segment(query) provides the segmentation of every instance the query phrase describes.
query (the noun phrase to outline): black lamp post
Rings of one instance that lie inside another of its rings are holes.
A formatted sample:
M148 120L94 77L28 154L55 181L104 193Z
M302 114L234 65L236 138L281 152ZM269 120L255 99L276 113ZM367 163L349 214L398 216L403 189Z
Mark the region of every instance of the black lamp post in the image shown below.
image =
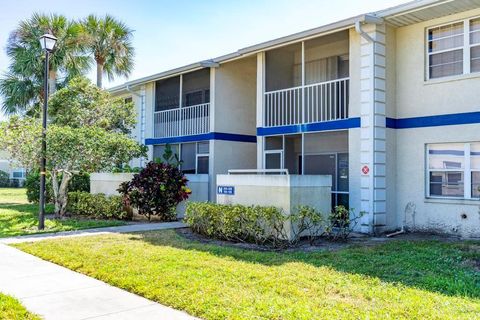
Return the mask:
M49 55L53 50L57 40L57 38L50 34L45 34L39 38L41 47L45 52L44 73L44 101L42 111L42 144L40 168L40 179L39 220L38 229L43 230L44 228L45 206L46 162L46 136L47 120L48 98L48 90L49 62Z

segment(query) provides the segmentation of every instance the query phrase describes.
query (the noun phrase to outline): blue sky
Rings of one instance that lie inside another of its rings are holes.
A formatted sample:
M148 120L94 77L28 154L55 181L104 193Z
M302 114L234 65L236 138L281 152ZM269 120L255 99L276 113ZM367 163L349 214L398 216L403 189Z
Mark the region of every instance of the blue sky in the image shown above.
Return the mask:
M3 0L0 15L0 73L5 72L9 61L5 54L5 46L10 32L17 26L19 21L30 17L33 12L60 13L72 18L81 18L91 13L102 15L109 13L124 21L134 30L134 45L136 49L135 69L129 79L134 79L201 60L218 56L235 51L240 48L360 14L378 10L406 2L406 0L245 0L196 0L138 0L134 1L108 0L42 0L17 0L13 1ZM107 87L123 83L126 79L118 79L112 83L105 82Z

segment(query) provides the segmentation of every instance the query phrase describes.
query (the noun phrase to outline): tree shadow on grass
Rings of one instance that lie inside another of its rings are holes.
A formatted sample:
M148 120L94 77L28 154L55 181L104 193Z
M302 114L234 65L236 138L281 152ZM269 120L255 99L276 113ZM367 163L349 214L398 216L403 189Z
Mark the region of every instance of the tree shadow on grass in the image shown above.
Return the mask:
M121 225L125 223L121 221L115 221L73 218L57 219L50 215L54 213L54 205L48 204L45 209L46 214L45 226L45 230L38 230L38 204L0 204L0 238L6 237L44 233L76 230Z
M194 250L208 253L221 258L225 257L245 262L259 264L266 266L276 266L288 263L303 263L318 267L329 267L342 272L367 276L377 278L383 281L438 293L450 296L480 298L480 241L469 241L450 243L431 240L399 240L371 246L356 245L342 250L309 252L300 251L276 252L263 252L213 244L208 244L182 237L170 230L166 231L142 233L140 239L138 234L132 234L131 240L139 240L158 246L167 246L183 250Z

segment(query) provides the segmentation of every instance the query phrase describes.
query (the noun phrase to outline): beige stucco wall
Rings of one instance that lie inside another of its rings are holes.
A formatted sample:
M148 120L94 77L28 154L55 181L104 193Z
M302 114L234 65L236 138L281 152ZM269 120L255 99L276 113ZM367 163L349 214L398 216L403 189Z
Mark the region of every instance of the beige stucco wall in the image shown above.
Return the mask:
M256 143L215 140L210 142L211 158L210 177L212 182L210 186L210 200L215 202L216 196L216 178L218 174L227 174L229 169L252 169L256 168Z
M252 135L256 134L256 57L249 57L222 64L215 71L215 82L214 95L215 101L214 126L212 131L221 132Z
M407 226L415 230L419 230L445 232L466 237L480 237L480 200L430 199L426 198L426 162L425 145L429 143L479 141L479 125L462 125L454 126L408 129L397 130L397 216L400 225L405 218L405 209L408 203L413 203L416 208L414 213L408 212L406 218ZM460 218L462 213L467 213L467 219Z
M480 200L428 199L426 195L426 159L425 148L428 143L480 141L480 124L433 127L400 129L395 130L396 138L395 152L396 156L396 215L398 227L402 225L404 219L409 229L429 231L444 232L467 237L480 237ZM479 15L480 9L469 11L397 29L395 46L396 60L396 97L396 118L403 118L469 112L475 112L479 110L478 88L480 87L480 74L475 74L426 81L426 29L433 26ZM405 210L408 203L414 204L415 210ZM462 213L467 215L466 219L461 218Z
M361 175L360 142L360 128L348 129L349 164L349 200L350 208L354 210L356 214L360 214L361 208L360 179ZM349 29L350 49L349 47L350 60L350 88L349 113L349 117L360 117L360 62L361 57L360 42L360 37L356 31L353 28Z
M397 185L396 178L397 174L396 169L396 164L397 158L396 151L397 137L396 139L397 130L393 129L386 129L386 138L385 155L386 159L385 163L386 175L385 183L386 189L386 222L385 231L390 231L399 227L398 216L396 208L396 183ZM396 95L396 79L397 75L396 62L396 29L390 26L386 26L386 66L385 70L386 76L386 88L385 111L386 117L395 118L397 114Z
M480 9L469 11L397 29L396 36L396 67L397 71L396 86L397 114L398 118L425 116L440 114L457 113L477 111L479 106L478 91L480 84L480 73L469 76L458 76L457 80L439 79L425 81L425 61L426 57L425 40L426 28L444 23L453 22L457 20L480 15Z

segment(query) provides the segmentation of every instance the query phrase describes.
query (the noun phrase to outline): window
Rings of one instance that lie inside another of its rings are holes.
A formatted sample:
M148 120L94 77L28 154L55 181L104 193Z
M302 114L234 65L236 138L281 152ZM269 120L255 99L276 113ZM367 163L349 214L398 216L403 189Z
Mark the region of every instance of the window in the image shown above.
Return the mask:
M12 172L12 178L15 179L24 179L25 177L25 171L21 170L16 170Z
M132 103L133 102L133 98L132 97L128 97L124 99L125 104Z
M155 111L163 111L172 109L179 108L179 102L180 76L170 78L156 81L155 84Z
M448 144L433 144L427 145L428 185L428 190L427 195L433 197L456 198L463 198L467 199L476 198L480 198L480 143L450 143Z
M188 174L209 174L209 141L204 141L202 142L185 143L179 144L174 144L170 145L173 153L177 155L182 162L180 166L183 173ZM156 159L158 158L163 159L163 154L164 154L166 145L162 144L163 145L153 145L153 158Z
M184 106L189 107L187 106L192 106L207 103L209 103L210 99L210 92L209 88L204 90L199 90L186 93L185 92L184 101Z
M436 27L427 30L428 79L432 79L458 75L480 72L480 18L475 18Z
M182 160L181 168L184 174L195 174L196 170L196 144L194 143L186 143L181 145L181 162Z

